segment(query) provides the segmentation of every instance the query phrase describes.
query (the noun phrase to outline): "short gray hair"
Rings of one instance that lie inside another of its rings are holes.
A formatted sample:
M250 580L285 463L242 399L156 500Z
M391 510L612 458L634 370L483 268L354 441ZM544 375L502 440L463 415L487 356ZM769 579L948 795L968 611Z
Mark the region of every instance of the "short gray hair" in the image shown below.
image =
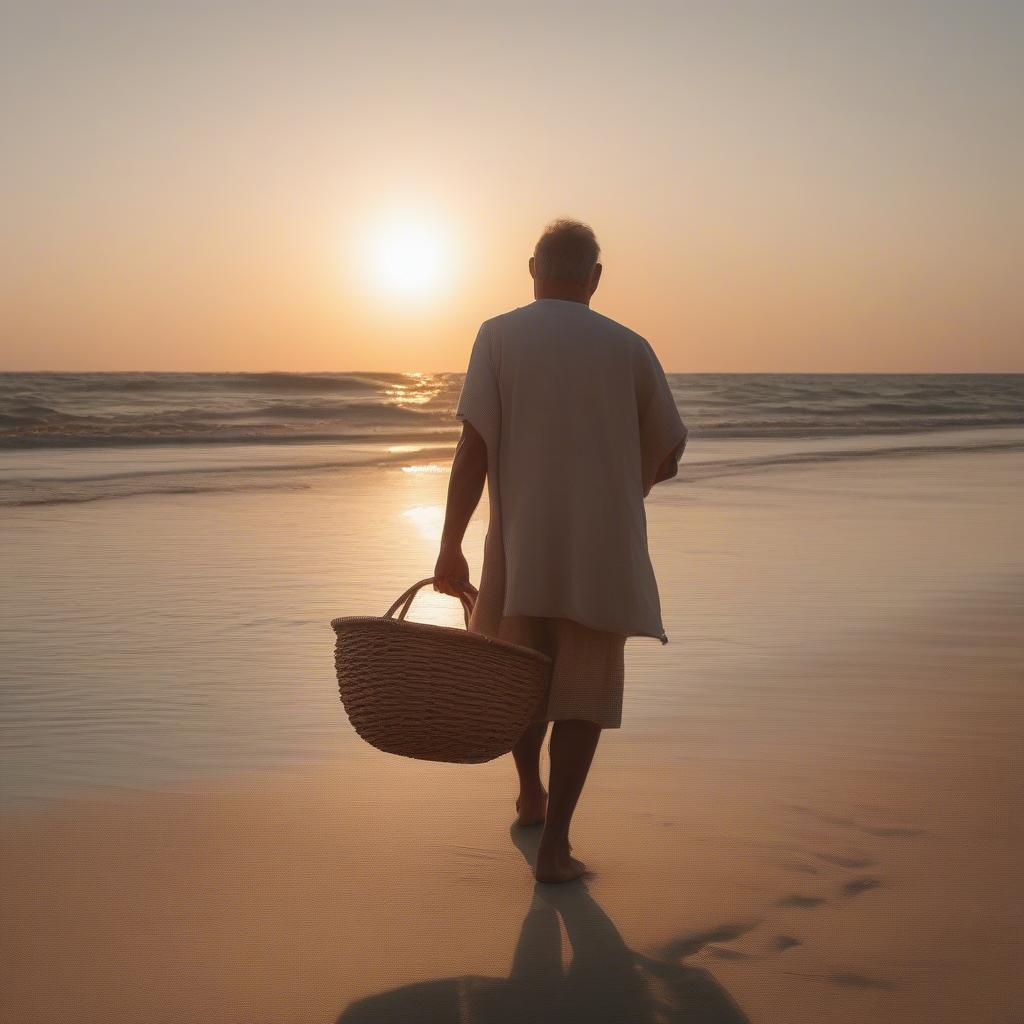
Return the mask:
M559 219L550 223L545 229L534 249L535 275L538 279L569 282L582 285L586 283L600 256L600 248L593 230L586 224L571 219Z

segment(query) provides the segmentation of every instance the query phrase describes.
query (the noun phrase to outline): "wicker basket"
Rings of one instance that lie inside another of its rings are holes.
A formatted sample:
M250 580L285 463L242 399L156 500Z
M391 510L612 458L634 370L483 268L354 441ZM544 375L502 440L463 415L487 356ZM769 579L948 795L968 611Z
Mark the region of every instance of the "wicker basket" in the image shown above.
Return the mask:
M340 695L351 724L362 738L382 751L424 760L465 763L487 762L509 751L547 700L551 659L539 652L467 630L475 593L472 588L461 595L467 631L404 620L418 589L434 582L432 578L419 581L399 597L383 617L344 617L331 621L336 635L335 659Z

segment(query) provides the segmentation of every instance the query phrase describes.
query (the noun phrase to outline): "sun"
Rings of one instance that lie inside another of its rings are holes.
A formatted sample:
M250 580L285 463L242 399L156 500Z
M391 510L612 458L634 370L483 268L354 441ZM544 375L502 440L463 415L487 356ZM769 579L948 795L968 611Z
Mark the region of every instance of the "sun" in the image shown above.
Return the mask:
M450 257L450 246L446 231L439 225L426 218L391 217L377 225L371 231L368 247L368 270L373 285L389 297L422 298L435 294L447 282Z

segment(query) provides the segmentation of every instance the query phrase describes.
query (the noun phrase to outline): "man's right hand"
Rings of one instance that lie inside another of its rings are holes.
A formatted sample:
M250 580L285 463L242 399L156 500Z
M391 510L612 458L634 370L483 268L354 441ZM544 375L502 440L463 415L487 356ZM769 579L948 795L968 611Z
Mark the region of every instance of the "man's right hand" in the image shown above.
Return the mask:
M434 570L434 590L456 597L465 592L470 588L468 563L462 552L461 547L449 547L442 545Z

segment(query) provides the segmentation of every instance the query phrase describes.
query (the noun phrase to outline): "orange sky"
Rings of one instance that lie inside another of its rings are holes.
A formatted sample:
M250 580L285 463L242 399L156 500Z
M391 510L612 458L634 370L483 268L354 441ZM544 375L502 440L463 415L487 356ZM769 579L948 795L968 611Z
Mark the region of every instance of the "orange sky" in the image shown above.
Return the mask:
M1010 3L506 5L336 4L86 4L5 6L0 43L0 115L5 130L1 369L304 370L461 370L480 320L532 299L526 263L539 229L553 216L572 215L592 223L604 248L605 278L593 306L648 336L671 371L1024 371L1024 135L1017 129L1023 94L1024 7ZM386 226L396 221L438 245L435 280L419 295L405 295L375 263Z

